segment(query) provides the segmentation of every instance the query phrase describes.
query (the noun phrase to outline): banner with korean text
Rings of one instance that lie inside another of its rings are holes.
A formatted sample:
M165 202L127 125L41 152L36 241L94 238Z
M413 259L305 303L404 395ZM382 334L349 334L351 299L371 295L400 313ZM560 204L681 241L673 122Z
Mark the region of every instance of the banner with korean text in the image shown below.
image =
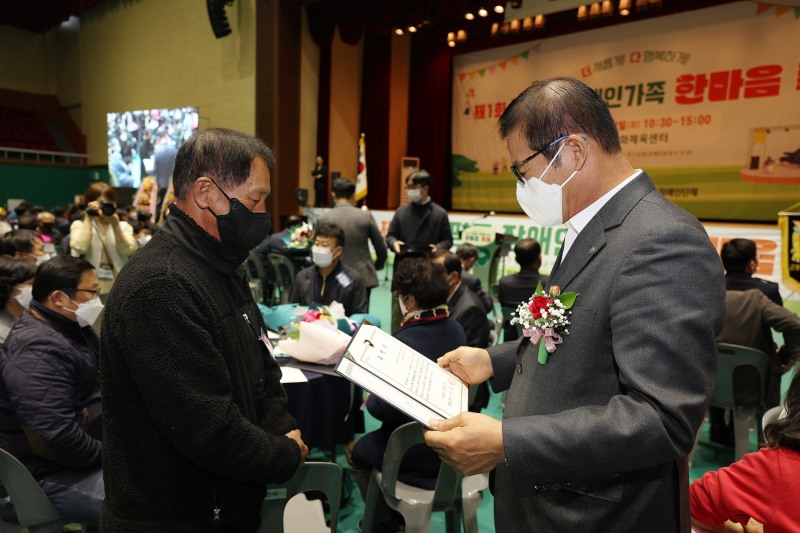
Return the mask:
M508 151L497 135L497 120L509 102L534 80L558 76L572 76L585 82L607 102L618 125L623 151L635 167L645 169L666 197L704 220L776 221L778 212L800 199L800 44L800 10L751 2L736 3L457 56L454 60L452 158L453 185L452 194L453 210L521 212L515 198L515 181L509 170Z

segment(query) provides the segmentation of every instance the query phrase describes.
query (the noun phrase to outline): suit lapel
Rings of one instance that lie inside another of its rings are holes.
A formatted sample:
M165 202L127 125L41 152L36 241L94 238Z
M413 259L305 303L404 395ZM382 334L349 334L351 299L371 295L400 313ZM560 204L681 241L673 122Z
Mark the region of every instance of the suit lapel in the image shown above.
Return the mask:
M621 224L630 211L645 195L654 190L654 186L647 173L643 173L619 191L606 203L581 232L573 244L566 258L563 257L563 246L550 279L550 286L557 285L563 291L598 253L606 246L606 231Z

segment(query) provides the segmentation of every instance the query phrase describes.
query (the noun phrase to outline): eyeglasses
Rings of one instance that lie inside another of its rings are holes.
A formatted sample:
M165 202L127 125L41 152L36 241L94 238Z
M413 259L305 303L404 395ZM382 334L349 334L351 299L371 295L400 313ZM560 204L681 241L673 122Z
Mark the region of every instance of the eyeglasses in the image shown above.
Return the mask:
M86 292L93 294L95 296L99 295L100 291L101 290L95 289L86 289L76 288L72 290Z
M535 158L554 144L568 137L568 135L563 135L552 141L540 149L536 150L533 154L517 163L510 166L510 169L520 184L525 185L526 181L522 173L520 173L519 169L528 162Z

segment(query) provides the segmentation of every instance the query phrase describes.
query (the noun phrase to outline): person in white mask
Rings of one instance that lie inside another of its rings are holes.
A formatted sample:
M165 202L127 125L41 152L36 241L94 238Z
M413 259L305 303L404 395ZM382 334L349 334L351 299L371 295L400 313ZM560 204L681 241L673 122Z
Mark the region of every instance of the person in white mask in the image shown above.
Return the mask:
M8 255L24 259L38 266L50 259L50 255L45 252L44 245L41 239L33 230L25 229L17 229L0 236L0 255Z
M0 256L0 345L4 341L13 324L18 320L29 306L31 298L32 285L36 270L36 265L24 259L7 256Z
M487 349L462 347L443 355L437 362L472 385L491 379L494 391L509 390L502 421L477 413L465 413L448 420L434 420L424 439L444 460L466 474L493 472L496 531L690 531L688 459L714 387L717 362L716 336L725 321L725 289L721 260L698 219L666 200L643 170L635 169L623 154L616 123L607 105L593 89L577 79L564 77L536 81L509 103L499 121L499 130L508 147L520 205L534 221L547 226L566 224L566 236L549 281L529 314L521 313L527 336ZM530 315L558 309L550 300L565 293L577 294L567 314L567 326L534 321Z
M91 326L103 308L98 298L99 284L92 265L85 260L69 256L58 256L38 268L33 283L30 307L13 326L4 344L4 363L1 370L3 385L0 389L0 447L12 454L28 468L65 521L98 526L104 491L101 463L102 453L102 417L98 373L99 340ZM3 497L0 501L0 517L5 521L16 519L13 504Z
M316 304L328 305L335 301L342 304L347 315L368 312L367 292L362 278L357 271L341 262L345 241L343 230L334 223L318 223L315 229L315 239L311 250L314 266L307 267L297 274L290 301L304 305Z

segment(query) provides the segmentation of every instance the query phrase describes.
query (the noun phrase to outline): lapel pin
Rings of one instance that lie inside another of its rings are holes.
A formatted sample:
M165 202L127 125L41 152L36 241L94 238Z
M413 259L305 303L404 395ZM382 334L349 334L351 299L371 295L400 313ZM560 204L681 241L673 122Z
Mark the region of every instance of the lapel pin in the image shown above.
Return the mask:
M588 252L590 255L595 252L595 247L593 246L589 248Z

